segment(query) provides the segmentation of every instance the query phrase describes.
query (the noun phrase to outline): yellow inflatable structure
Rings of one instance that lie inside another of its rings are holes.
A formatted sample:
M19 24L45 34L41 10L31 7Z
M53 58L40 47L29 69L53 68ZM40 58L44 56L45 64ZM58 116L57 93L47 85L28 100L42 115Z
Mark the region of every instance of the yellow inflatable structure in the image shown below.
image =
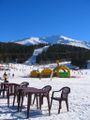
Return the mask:
M45 68L40 72L37 70L35 70L31 71L30 76L31 77L41 77L39 78L44 77L50 77L51 74L53 70L52 70L49 68Z
M39 77L40 76L40 72L37 70L33 70L32 72L31 70L30 77Z
M49 68L45 68L41 71L41 75L40 73L41 77L50 77L50 76L52 72L53 71Z

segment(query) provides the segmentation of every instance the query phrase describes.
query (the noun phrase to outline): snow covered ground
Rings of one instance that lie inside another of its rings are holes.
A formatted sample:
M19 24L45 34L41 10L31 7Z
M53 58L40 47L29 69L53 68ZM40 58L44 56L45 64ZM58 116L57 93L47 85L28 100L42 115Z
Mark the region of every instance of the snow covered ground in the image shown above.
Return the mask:
M65 103L62 104L61 114L57 114L58 110L58 102L54 101L53 102L52 108L51 111L51 116L48 115L48 112L46 99L44 99L44 103L42 107L42 111L36 109L36 105L35 104L31 106L31 108L29 120L90 120L90 69L84 70L71 71L71 74L77 77L75 78L61 78L53 77L51 81L50 78L41 78L43 79L36 78L32 78L28 77L32 69L43 68L43 66L33 66L19 65L15 64L17 65L13 65L11 70L6 72L9 76L8 81L9 79L9 82L21 83L23 81L27 81L29 82L29 86L39 88L41 88L46 85L50 85L52 86L52 90L50 94L51 95L53 90L58 90L63 87L65 86L69 86L71 88L71 92L69 95L69 106L70 110L68 113L66 109ZM27 98L25 98L24 104L25 106L22 112L17 112L17 105L16 103L14 108L12 105L12 98L11 96L10 103L10 107L7 107L7 100L6 98L2 98L2 96L0 96L0 120L27 120L26 117L26 110ZM0 71L0 76L1 78L0 80L2 83L3 79L2 78L4 71ZM13 72L15 74L14 79L12 76ZM54 65L50 65L51 69Z

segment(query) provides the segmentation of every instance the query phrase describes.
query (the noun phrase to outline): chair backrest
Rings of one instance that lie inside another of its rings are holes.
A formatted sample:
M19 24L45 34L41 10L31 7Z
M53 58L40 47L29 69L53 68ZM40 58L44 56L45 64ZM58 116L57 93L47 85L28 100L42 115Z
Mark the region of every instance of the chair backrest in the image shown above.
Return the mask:
M28 87L29 83L27 82L23 82L19 85L22 87Z
M52 88L50 85L48 85L46 86L41 89L49 93Z
M60 90L62 91L61 94L61 98L63 99L67 99L68 97L69 92L70 94L70 88L68 87L64 87Z
M14 95L16 91L16 88L19 87L19 84L14 83L10 83L9 85L8 83L8 91L7 95Z

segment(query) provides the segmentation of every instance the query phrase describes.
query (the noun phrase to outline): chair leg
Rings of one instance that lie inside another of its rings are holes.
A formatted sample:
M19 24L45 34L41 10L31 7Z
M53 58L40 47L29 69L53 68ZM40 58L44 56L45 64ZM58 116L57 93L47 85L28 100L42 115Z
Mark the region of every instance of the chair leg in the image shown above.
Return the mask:
M69 109L68 100L64 101L66 102L67 111L69 111Z
M21 103L20 108L21 106L20 113L22 110L24 98L24 96L21 96Z
M16 95L14 95L13 102L13 106L14 106Z
M52 106L52 104L53 98L52 100L51 98L50 110Z
M33 103L32 104L36 103L35 102L35 98L36 100L37 108L38 110L38 95L34 95Z
M36 96L36 100L37 108L38 110L38 96Z
M7 98L8 108L9 106L9 94Z
M41 94L39 96L39 107L40 111L41 109L42 101L41 103L42 99Z
M17 97L18 106L17 109L18 113L20 110L20 102L21 98L20 91Z
M3 99L5 96L5 91L3 91Z
M60 99L59 104L58 115L60 113L61 105L62 99L61 101Z
M36 95L34 95L33 103L32 104L36 103L35 102Z
M50 107L51 108L50 104L49 95L47 97L48 105L49 117L50 115L50 109L51 111Z

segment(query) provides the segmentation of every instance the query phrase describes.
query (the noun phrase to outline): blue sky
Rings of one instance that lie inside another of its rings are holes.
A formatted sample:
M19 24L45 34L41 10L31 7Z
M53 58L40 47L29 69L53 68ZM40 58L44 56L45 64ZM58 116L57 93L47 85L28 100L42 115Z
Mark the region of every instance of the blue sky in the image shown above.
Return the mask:
M25 38L35 36L33 37L38 37L56 35L62 35L76 39L80 40L89 41L90 41L90 0L0 0L0 41L12 41L19 40Z

